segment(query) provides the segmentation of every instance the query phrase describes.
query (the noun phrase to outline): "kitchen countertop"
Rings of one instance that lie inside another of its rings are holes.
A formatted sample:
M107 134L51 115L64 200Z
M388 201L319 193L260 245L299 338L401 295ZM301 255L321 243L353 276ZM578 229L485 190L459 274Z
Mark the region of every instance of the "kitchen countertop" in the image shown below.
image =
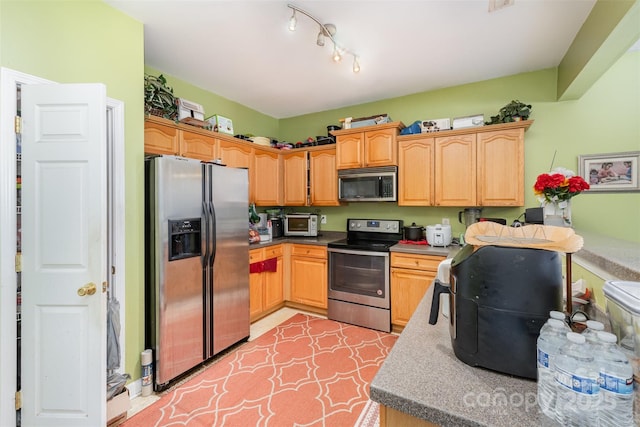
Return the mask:
M540 411L536 400L537 382L467 365L456 358L451 345L447 318L440 314L436 325L429 325L428 320L432 297L433 285L425 295L371 384L370 395L372 400L420 419L444 426L540 426L543 420L549 420Z
M291 236L276 238L268 242L252 243L248 246L250 250L284 243L291 243L313 245L326 246L330 242L346 238L346 232L326 231L321 231L317 237L293 237Z

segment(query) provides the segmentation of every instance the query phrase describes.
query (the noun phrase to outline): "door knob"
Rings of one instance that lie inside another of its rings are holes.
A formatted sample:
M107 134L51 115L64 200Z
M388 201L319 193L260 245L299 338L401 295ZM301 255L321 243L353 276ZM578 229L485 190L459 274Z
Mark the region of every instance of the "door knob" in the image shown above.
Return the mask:
M78 289L77 294L80 296L91 295L95 294L96 290L96 285L92 282L91 282L87 284Z

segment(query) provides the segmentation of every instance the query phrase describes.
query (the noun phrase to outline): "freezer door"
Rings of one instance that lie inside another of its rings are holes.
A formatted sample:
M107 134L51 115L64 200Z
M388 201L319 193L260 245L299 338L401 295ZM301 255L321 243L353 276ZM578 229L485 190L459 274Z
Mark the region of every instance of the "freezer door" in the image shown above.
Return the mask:
M147 171L147 193L148 227L152 228L152 235L147 240L148 251L150 243L153 252L147 257L152 266L147 271L147 290L148 294L147 317L150 327L147 331L148 344L154 349L156 389L200 363L204 360L203 317L203 289L202 242L193 241L202 233L202 166L200 161L169 156L151 158Z
M206 300L209 313L205 313L205 319L211 319L205 322L205 335L209 357L248 337L250 328L249 311L248 198L248 173L246 169L224 167L208 163L205 168L205 204L208 217L208 245L211 255L209 264L211 268L206 275L209 286Z

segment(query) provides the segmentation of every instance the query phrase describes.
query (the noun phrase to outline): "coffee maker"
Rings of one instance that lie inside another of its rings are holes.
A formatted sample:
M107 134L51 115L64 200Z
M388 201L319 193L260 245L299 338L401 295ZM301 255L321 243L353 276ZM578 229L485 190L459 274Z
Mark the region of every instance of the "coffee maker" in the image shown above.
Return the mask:
M458 214L458 218L460 223L465 225L465 228L467 228L474 223L479 222L481 216L482 208L465 208L464 211L460 211ZM464 216L464 221L462 220Z

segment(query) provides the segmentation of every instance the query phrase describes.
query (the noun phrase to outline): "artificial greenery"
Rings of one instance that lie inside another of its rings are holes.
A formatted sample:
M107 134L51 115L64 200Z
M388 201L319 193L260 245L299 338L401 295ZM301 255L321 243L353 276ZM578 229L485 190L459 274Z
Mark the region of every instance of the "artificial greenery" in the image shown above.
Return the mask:
M527 120L531 113L532 105L523 103L518 100L512 100L512 101L500 109L498 115L494 116L491 116L491 121L484 123L488 125L500 123L507 123L516 121L521 120Z
M171 87L167 85L166 79L162 74L157 77L145 74L145 113L148 114L157 115L174 121L177 116L177 107L176 100Z

